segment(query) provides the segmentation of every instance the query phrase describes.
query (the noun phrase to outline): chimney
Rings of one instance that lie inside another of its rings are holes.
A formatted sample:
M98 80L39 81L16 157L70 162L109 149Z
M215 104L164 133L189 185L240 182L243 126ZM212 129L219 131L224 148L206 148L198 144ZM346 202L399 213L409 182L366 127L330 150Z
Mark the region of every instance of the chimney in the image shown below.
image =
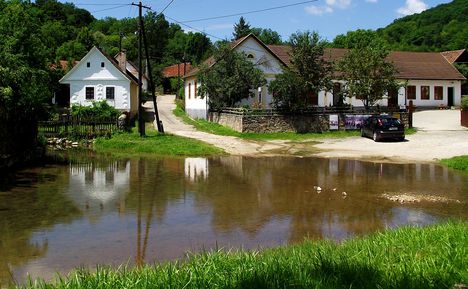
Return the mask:
M119 54L118 60L119 68L123 71L125 72L126 70L126 65L127 59L126 54L126 50L122 50Z

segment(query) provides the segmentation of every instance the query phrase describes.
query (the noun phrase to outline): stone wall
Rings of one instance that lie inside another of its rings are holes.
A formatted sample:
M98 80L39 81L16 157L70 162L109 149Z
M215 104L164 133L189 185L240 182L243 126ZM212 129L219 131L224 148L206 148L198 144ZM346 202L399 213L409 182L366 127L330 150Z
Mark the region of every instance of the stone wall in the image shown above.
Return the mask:
M217 123L221 125L229 127L239 132L248 133L265 133L288 132L295 132L300 133L328 131L330 126L329 119L330 114L338 115L339 121L339 130L345 130L345 115L352 115L352 113L340 114L335 113L297 114L250 114L227 112L210 112L208 116L209 121ZM403 112L394 114L395 117L400 118L407 129L409 126L409 120L408 113ZM361 116L364 113L354 113Z

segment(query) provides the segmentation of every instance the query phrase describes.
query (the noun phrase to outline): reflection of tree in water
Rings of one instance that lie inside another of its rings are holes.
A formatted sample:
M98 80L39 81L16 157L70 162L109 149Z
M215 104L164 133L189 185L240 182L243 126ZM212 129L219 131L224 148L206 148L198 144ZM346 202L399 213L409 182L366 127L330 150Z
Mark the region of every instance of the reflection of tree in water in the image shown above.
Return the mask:
M268 223L277 219L286 219L290 221L290 241L300 241L307 235L313 238L331 237L340 239L349 235L360 235L383 229L395 218L393 209L399 205L379 198L380 194L389 191L414 191L441 194L449 181L453 185L463 183L463 179L448 175L445 170L437 166L422 166L424 170L436 170L435 174L424 174L418 179L408 172L416 170L408 165L376 164L350 160L283 158L268 158L228 157L210 160L210 175L207 181L198 183L196 198L199 204L209 203L213 211L212 225L216 231L229 232L239 228L250 235L255 235ZM439 211L446 204L424 204L424 209ZM314 186L320 186L325 189L319 194L314 190ZM342 191L347 191L348 196L343 198Z
M48 240L36 241L32 240L34 232L45 230L59 223L68 223L80 216L82 214L66 196L62 191L68 181L68 172L61 167L54 167L37 172L33 169L27 172L19 172L14 178L22 180L21 185L14 187L7 191L0 192L0 285L12 282L11 268L21 265L46 254L48 247ZM45 183L36 187L38 181Z

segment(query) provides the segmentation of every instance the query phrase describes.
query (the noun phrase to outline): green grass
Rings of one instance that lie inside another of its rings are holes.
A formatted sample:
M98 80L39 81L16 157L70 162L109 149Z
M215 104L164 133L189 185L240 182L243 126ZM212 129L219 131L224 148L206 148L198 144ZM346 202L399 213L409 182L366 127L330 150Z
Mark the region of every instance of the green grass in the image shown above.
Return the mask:
M468 155L463 155L465 156L459 156L448 159L444 159L440 161L442 164L448 167L455 169L464 171L468 171Z
M66 278L59 278L56 283L32 282L25 288L208 288L373 288L406 288L452 288L456 284L468 282L468 225L462 222L449 222L449 223L421 228L408 227L351 240L339 244L329 241L306 241L301 244L260 251L237 251L227 252L222 250L190 256L186 262L174 262L132 269L124 267L119 269L99 268L93 273L86 270L79 270Z
M111 139L103 138L99 138L95 140L94 148L97 152L110 153L117 156L130 156L134 155L157 156L203 156L224 154L224 151L213 146L200 141L169 134L158 134L155 130L148 126L146 133L146 137L141 138L137 132L114 134Z

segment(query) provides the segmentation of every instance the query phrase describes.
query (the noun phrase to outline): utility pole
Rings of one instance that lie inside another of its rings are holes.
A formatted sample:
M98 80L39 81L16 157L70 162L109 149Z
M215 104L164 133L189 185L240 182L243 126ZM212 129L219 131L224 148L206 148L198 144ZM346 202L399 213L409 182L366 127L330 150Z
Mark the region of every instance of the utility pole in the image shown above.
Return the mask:
M155 119L159 133L164 133L163 125L159 118L159 116L156 98L155 86L151 68L148 49L145 30L142 15L142 8L145 8L151 10L151 8L147 6L142 5L141 0L138 4L132 3L132 5L139 7L139 46L138 44L139 52L139 76L140 82L139 91L143 90L141 86L142 72L142 51L141 51L143 44L144 46L146 59L147 61L147 68L149 80L149 86L151 90L154 108L155 115ZM143 108L140 101L139 110ZM144 134L144 122L142 128Z
M140 137L145 136L145 123L143 115L143 95L142 82L143 76L142 72L143 68L142 57L142 22L143 24L142 17L142 7L149 9L151 7L143 6L141 0L138 4L132 3L133 6L138 6L139 10L138 39L138 125Z

